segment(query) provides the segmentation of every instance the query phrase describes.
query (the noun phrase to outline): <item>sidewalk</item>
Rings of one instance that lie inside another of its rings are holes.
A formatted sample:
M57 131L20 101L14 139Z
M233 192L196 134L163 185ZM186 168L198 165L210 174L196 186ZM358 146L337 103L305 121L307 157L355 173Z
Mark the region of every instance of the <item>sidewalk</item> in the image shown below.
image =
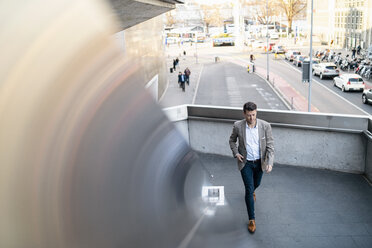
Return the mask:
M245 247L276 248L342 248L372 247L372 216L370 212L372 208L372 188L362 175L344 173L326 170L275 164L272 172L263 176L261 185L256 191L257 200L255 204L257 230L254 235L250 235L247 230L247 235L242 237ZM199 158L207 170L213 175L212 184L216 186L223 186L225 199L237 217L241 230L246 230L248 218L244 198L244 186L234 158L225 156L199 153Z
M201 72L202 72L203 65L199 60L196 64L196 59L194 55L190 49L185 49L186 53L185 57L182 52L182 48L178 49L168 49L166 62L167 64L168 82L166 90L159 102L163 107L169 107L179 105L188 104L192 104ZM187 66L191 70L190 80L190 84L185 86L185 91L184 93L178 84L178 74L180 71L183 73ZM171 73L169 69L173 67L173 59L179 57L179 63L176 67L176 70Z

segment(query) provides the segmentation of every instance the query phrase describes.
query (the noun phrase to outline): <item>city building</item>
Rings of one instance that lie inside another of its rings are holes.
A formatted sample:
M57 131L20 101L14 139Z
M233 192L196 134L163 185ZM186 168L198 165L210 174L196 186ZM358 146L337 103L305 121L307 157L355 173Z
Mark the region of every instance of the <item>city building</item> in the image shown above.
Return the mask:
M372 0L329 0L325 1L317 0L313 0L314 9L313 24L313 34L319 38L324 43L337 47L350 49L359 45L364 49L367 49L372 43ZM310 26L311 1L308 0L307 9L307 17L308 23Z

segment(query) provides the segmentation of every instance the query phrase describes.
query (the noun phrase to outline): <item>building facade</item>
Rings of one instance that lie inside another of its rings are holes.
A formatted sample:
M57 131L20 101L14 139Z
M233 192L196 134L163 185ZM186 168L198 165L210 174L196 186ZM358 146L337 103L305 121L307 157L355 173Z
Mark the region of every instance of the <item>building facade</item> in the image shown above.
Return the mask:
M321 41L329 44L335 47L350 49L359 45L364 49L367 49L372 43L372 0L313 0L314 7L313 30L313 34L319 37ZM310 18L311 11L311 0L308 0L307 15L308 22L310 25L311 17Z

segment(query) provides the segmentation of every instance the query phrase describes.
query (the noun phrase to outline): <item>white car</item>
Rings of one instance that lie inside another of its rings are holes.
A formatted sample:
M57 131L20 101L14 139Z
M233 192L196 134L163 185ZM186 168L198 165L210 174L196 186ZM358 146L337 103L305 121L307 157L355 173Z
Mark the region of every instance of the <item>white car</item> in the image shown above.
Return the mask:
M273 45L272 51L273 53L280 54L285 54L285 51L284 46L280 45L275 45L274 47Z
M299 55L301 55L301 52L296 50L297 51L293 50L290 50L286 52L285 55L285 59L289 60L291 63L293 60L294 56Z
M334 86L341 88L342 91L348 91L352 90L363 91L365 87L365 84L362 77L360 75L356 74L343 74L339 76L334 78L333 81Z
M335 77L340 75L340 72L336 65L333 63L320 63L318 64L313 64L313 75L319 75L319 76L321 80L325 78L326 77Z

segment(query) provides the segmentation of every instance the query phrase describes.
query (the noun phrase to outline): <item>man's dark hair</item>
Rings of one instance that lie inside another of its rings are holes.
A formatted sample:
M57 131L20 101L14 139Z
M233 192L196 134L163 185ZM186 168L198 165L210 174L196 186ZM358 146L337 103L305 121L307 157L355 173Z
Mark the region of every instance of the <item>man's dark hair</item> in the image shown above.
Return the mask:
M257 105L255 103L251 102L248 102L244 104L243 108L243 112L250 111L258 110L257 109Z

